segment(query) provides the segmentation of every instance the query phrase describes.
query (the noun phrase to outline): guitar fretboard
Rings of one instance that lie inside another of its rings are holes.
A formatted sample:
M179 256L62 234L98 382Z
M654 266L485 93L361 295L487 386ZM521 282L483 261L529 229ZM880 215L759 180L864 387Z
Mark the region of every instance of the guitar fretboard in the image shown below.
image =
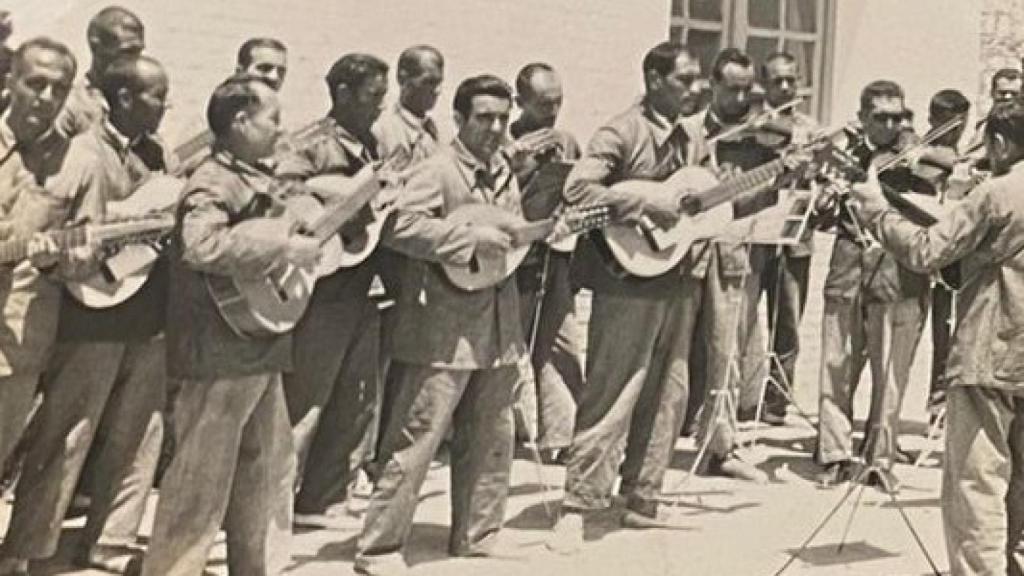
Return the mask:
M47 233L61 251L84 245L87 241L88 235L85 226L66 230L54 231ZM29 240L18 238L0 242L0 263L6 264L13 263L23 260L28 256L28 248Z
M694 213L705 211L732 200L739 195L758 188L769 183L785 171L785 165L781 159L776 159L755 168L742 173L707 190L695 193L684 201L685 208Z

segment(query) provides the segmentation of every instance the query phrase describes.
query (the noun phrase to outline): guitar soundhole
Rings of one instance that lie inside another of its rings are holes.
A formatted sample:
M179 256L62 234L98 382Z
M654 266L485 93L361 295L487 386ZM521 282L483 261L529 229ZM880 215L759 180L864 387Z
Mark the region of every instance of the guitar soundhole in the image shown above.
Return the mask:
M358 232L356 233L343 233L340 235L345 250L351 252L357 252L363 250L366 246L369 240L369 236L364 232Z

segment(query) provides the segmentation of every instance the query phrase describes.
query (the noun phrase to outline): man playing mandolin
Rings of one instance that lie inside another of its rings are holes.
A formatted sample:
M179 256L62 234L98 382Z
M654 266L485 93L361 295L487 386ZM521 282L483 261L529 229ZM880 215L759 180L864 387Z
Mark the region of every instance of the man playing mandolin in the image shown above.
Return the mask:
M453 100L458 137L449 145L412 170L383 238L385 244L407 256L400 271L402 287L397 300L392 367L398 378L398 395L381 442L381 475L376 482L357 547L356 572L373 575L406 566L402 557L420 492L432 458L451 424L455 430L451 443L453 524L447 550L454 556L485 556L493 553L504 516L509 486L513 441L512 394L524 345L519 314L519 296L515 279L506 279L493 287L467 292L450 283L438 263L472 267L472 262L505 253L513 244L509 233L483 221L455 223L445 218L459 207L475 207L514 217L520 213L520 192L515 176L498 149L505 140L513 98L509 85L494 76L482 75L461 82Z
M10 104L0 120L0 215L15 237L27 238L52 224L46 205L25 202L32 190L49 184L62 167L69 143L53 126L71 89L76 69L76 60L67 47L50 39L39 37L24 42L14 53L11 72L7 85L10 90ZM46 365L55 338L60 298L59 284L52 282L30 261L22 261L0 272L0 304L3 327L0 340L0 462L7 459L21 435L31 412L39 378ZM45 241L40 234L35 241L36 264L49 265L51 258ZM23 558L6 558L0 561L0 575L26 568Z
M42 559L56 552L61 525L101 418L105 417L111 424L94 464L103 481L94 486L82 558L90 566L122 572L133 558L132 550L155 472L163 430L162 412L165 395L165 346L162 336L166 305L166 275L162 259L139 290L119 305L92 310L65 291L61 305L57 347L47 369L46 390L35 435L31 440L6 542L6 554L17 559ZM147 57L125 56L110 62L96 83L107 104L107 116L73 141L62 169L42 194L31 194L23 200L47 207L54 222L103 221L114 203L128 199L151 172L165 172L173 162L151 136L156 133L164 113L169 81L161 64ZM62 262L54 244L50 277L68 282L82 282L114 272L92 245Z
M294 332L294 369L285 374L284 385L299 465L300 479L295 504L296 522L319 527L344 522L343 511L330 507L345 498L360 465L369 459L371 430L378 410L379 384L380 313L369 295L374 275L378 273L378 259L375 253L357 265L341 269L317 281L307 310ZM308 141L298 143L296 149L277 157L276 175L289 180L305 180L330 173L350 177L378 159L377 142L370 129L380 115L387 88L387 64L370 54L346 54L333 64L325 78L332 101L326 128ZM342 245L369 240L361 238L369 207L364 207L361 215L341 228ZM325 204L337 199L323 197Z

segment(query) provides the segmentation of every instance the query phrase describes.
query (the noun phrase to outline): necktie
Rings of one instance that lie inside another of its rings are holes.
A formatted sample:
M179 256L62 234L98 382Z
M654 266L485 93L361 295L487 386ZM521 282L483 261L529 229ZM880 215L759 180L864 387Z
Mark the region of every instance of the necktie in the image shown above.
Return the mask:
M423 122L423 128L426 133L429 134L434 141L437 141L439 137L436 125L430 117L426 117Z

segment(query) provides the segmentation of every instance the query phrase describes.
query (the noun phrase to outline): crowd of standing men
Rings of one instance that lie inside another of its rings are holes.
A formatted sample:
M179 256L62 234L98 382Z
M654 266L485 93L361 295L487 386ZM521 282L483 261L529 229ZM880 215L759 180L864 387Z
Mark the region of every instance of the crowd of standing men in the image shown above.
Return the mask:
M861 480L895 492L899 415L917 343L931 302L935 337L932 401L949 415L943 509L953 574L1018 574L1024 563L1015 553L1024 523L1020 413L1024 319L1020 304L1024 212L1021 198L1024 119L1019 70L1000 71L992 81L995 105L969 148L960 146L969 105L961 93L946 89L932 97L924 143L915 135L900 85L881 79L863 88L857 120L833 135L793 107L802 81L796 59L781 51L758 63L733 47L719 53L709 71L680 43L659 43L642 59L643 98L597 130L585 148L555 126L562 101L560 77L548 63L528 63L511 85L489 74L461 81L452 102L457 134L445 143L431 117L444 79L444 57L431 46L413 45L397 59L398 102L385 111L389 66L372 54L346 53L324 75L331 105L322 119L285 136L277 94L287 73L287 47L272 38L251 39L239 49L236 72L217 87L207 105L208 130L172 150L158 136L171 82L162 64L145 53L145 26L130 10L108 6L88 23L91 65L78 82L76 57L61 43L40 36L1 54L7 75L0 129L0 247L21 249L0 272L0 460L21 467L0 562L0 574L29 574L30 562L54 555L64 517L79 491L90 497L81 564L110 571L156 576L201 574L219 530L226 533L230 574L279 574L288 561L292 523L331 523L363 474L373 486L357 546L357 573L400 574L420 489L436 453L446 443L452 469L450 554L463 557L496 555L509 491L517 385L536 385L537 444L546 459L566 465L565 495L547 547L565 554L581 549L587 515L612 505L615 484L624 503L623 528L674 528L684 522L657 505L679 431L695 427L704 473L763 483L767 475L737 452L736 423L764 393L763 421L784 425L791 396L814 228L837 234L826 280L817 458L822 485ZM665 180L685 167L704 166L726 181L781 159L780 176L729 199L736 221L775 204L784 186L815 190L800 241L777 247L724 238L698 241L668 273L642 278L615 268L599 231L580 237L572 248L537 242L513 276L487 289L464 291L450 282L442 266L470 268L517 248L511 227L448 218L466 205L485 204L525 220L539 220L575 206L605 206L617 225L670 229L679 224L687 195L644 195L618 183ZM251 282L283 268L314 266L322 259L322 240L305 233L295 199L342 205L346 189L322 184L325 174L355 179L372 169L388 203L368 202L336 230L343 244L368 240L368 229L379 224L381 244L366 259L318 279L295 329L254 337L232 325L209 285L218 278ZM73 288L111 273L110 252L93 243L71 248L53 231L105 221L160 174L183 179L166 204L174 213L173 231L136 293L111 307L90 307ZM792 161L826 138L870 177L865 185L822 185L820 176L797 174ZM940 196L950 209L930 228L908 220L881 193ZM736 374L737 357L762 357L756 306L767 293L772 385ZM852 397L865 362L871 365L872 405L860 451L853 450ZM159 469L160 492L153 533L143 557L136 536ZM576 292L592 293L585 359L574 328ZM566 181L552 195L549 167L571 165Z

